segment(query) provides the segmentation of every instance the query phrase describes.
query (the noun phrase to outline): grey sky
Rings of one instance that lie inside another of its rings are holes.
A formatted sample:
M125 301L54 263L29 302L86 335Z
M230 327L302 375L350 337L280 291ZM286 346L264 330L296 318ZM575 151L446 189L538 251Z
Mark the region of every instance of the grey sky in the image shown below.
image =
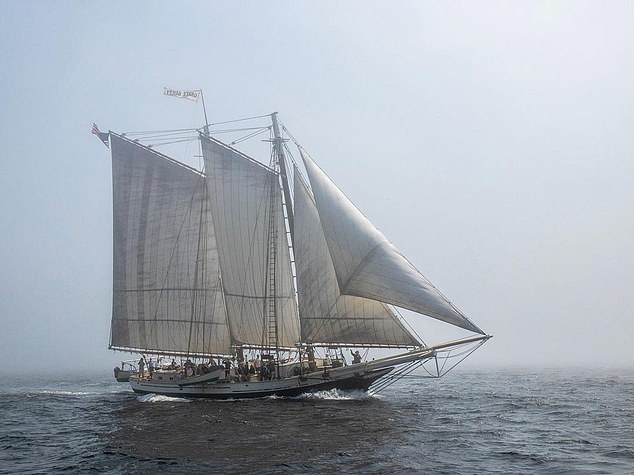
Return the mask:
M104 130L133 131L201 126L200 107L161 95L163 86L203 89L212 122L279 111L282 120L327 173L386 236L466 314L496 337L471 358L468 365L633 365L634 171L634 34L631 25L634 9L632 2L202 2L37 2L5 1L0 3L0 216L0 322L0 357L5 368L18 366L108 367L120 357L108 351L112 272L112 206L109 152L89 133L93 120ZM434 343L435 324L421 323L427 342Z

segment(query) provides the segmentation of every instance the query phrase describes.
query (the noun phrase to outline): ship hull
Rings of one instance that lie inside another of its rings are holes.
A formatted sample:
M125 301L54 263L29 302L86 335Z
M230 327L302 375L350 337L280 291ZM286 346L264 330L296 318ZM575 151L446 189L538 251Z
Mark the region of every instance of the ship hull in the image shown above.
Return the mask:
M360 365L359 369L352 366L317 372L302 376L296 376L279 380L239 382L232 382L220 381L186 385L160 382L136 378L130 378L130 384L134 392L138 394L155 394L173 397L216 399L230 399L259 398L271 396L288 397L294 397L302 394L334 389L367 391L374 382L386 375L394 368L390 367L377 369L365 369Z
M141 378L137 376L130 377L129 382L134 392L140 394L155 394L173 397L219 399L232 399L257 398L271 396L294 397L302 394L334 389L367 391L373 383L389 374L395 367L416 362L422 363L436 356L436 351L465 344L486 341L490 336L482 335L449 342L429 347L415 349L410 351L357 364L334 368L328 367L303 375L271 380L236 382L220 379L222 369L203 377L209 379L203 382L196 382L196 378L200 378L204 376L176 380L176 372L172 373L173 378L160 380Z

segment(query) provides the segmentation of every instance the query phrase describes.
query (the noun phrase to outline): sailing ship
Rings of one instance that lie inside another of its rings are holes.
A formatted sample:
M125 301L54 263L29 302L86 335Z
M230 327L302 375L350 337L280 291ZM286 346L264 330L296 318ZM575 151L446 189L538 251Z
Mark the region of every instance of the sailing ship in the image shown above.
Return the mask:
M138 365L114 369L118 381L129 381L134 392L193 398L245 398L271 396L290 396L330 389L378 391L416 369L431 364L429 375L439 377L449 369L438 361L451 356L453 350L466 347L458 362L491 338L441 294L352 203L297 142L300 160L295 160L288 144L292 137L273 112L270 116L270 158L267 165L210 135L208 125L196 132L205 166L194 168L124 134L109 132L112 161L113 197L113 301L109 349L140 354ZM435 319L468 331L470 336L434 345L426 345L401 315L399 308L419 316ZM385 354L370 359L368 351L381 348Z

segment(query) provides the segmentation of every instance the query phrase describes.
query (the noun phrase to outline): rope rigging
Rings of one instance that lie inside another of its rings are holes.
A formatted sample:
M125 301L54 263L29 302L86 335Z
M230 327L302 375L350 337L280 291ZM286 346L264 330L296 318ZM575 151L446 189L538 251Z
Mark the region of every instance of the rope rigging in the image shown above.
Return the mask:
M483 340L457 354L452 354L452 349L436 351L427 358L407 363L377 382L370 388L369 393L373 395L378 393L395 383L403 379L408 378L424 379L431 378L439 378L445 375L453 369L487 341ZM433 371L425 366L429 361L434 361L435 367ZM419 368L425 371L426 374L410 374L414 371ZM459 358L456 362L450 365L446 370L447 361ZM443 362L439 366L439 359Z

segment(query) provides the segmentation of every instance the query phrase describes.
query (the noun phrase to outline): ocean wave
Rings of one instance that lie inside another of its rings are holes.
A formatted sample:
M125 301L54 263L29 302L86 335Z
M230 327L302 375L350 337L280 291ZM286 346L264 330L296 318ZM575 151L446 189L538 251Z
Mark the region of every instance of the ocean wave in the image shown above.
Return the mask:
M72 391L50 390L43 390L39 391L30 391L25 393L25 397L29 398L43 396L56 396L79 397L89 395L94 395L95 393L83 391Z
M27 398L44 398L48 397L71 398L79 399L80 398L104 396L111 396L117 394L129 393L129 390L118 388L115 389L107 389L99 391L71 390L49 389L44 389L40 390L36 389L26 391L22 390L15 390L9 393L4 394L10 396L22 395Z
M603 392L599 383L579 388L573 377L555 382L555 378L477 373L430 381L424 385L393 385L379 397L360 391L323 391L293 398L285 397L224 401L134 394L129 386L111 384L104 377L103 386L87 385L82 378L65 384L34 380L32 385L6 385L0 392L0 473L47 473L64 470L103 473L330 473L341 472L368 473L631 473L634 459L634 446L632 442L634 373L627 373L624 384Z

